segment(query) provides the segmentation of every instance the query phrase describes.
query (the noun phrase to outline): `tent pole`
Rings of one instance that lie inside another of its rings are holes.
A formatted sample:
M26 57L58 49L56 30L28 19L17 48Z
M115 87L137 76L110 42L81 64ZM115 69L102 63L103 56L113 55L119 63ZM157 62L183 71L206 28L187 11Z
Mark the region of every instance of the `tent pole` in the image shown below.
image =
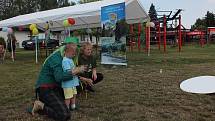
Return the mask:
M36 60L36 65L38 62L38 49L37 51L38 47L37 42L37 37L35 35L34 39L35 37L35 41L36 51L36 58L35 56Z
M10 43L11 49L11 55L13 63L14 61L14 56L13 43L13 39L12 41L13 37L12 39L12 34L9 34L11 45Z

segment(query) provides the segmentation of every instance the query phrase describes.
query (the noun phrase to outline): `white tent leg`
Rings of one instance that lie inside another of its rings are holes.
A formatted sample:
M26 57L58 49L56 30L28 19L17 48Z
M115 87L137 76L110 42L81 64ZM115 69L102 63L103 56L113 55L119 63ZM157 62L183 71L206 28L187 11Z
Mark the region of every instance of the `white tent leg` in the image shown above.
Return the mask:
M35 44L36 52L35 57L36 55L35 59L36 57L36 65L38 62L38 50L37 41L37 37L35 37Z
M14 63L14 53L13 46L13 42L11 34L10 34L11 46L10 44L11 48L11 54L12 60Z

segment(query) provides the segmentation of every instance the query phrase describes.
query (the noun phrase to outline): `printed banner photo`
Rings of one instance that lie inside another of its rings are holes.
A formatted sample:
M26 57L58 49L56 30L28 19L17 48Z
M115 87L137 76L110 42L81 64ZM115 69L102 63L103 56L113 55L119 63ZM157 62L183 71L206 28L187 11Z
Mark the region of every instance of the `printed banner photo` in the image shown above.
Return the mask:
M116 4L107 6L101 8L101 17L102 35L101 40L102 44L101 61L102 64L122 65L127 65L126 52L126 34L127 32L125 20L125 3L118 3L120 4Z

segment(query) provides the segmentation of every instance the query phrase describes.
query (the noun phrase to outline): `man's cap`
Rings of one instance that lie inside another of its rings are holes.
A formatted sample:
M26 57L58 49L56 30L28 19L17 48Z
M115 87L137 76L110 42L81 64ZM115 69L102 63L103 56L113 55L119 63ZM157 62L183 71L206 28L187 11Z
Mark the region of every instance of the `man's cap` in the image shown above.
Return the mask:
M66 37L64 41L64 44L74 43L75 44L79 44L79 41L74 37Z

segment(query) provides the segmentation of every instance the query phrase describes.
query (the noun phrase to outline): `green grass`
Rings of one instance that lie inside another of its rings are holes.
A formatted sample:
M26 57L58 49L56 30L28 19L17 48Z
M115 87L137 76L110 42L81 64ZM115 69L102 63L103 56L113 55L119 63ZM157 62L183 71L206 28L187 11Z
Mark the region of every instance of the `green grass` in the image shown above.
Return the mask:
M186 93L180 90L179 85L181 81L192 77L204 75L215 75L215 45L206 46L202 48L196 45L184 46L181 53L177 52L177 48L172 48L168 47L166 55L152 46L152 48L150 56L143 52L127 52L128 62L128 67L112 67L100 65L99 64L98 71L103 73L105 77L103 82L100 83L95 86L96 93L88 95L88 100L83 95L78 98L80 109L72 114L72 120L79 121L209 121L215 119L215 103L214 105L215 95L203 95ZM40 64L35 64L33 52L31 51L25 51L21 49L17 51L17 58L15 62L8 59L2 64L0 64L0 120L7 121L21 121L37 121L50 120L43 116L39 116L33 117L25 112L25 109L31 104L34 97L34 85L38 75L43 59L39 58ZM162 69L163 73L160 73L160 69Z

